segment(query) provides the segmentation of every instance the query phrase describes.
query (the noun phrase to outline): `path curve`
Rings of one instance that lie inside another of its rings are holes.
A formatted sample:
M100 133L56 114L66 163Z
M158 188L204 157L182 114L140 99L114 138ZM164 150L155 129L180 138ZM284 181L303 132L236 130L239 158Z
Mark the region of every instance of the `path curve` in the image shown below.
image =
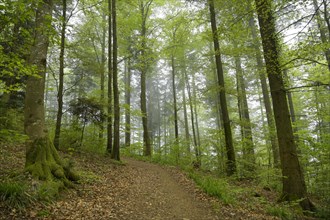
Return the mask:
M106 157L101 159L105 161L95 161L93 167L89 167L102 178L89 184L83 184L83 187L75 191L69 191L66 197L54 204L50 210L49 219L84 219L149 220L196 220L219 219L208 201L203 201L193 189L190 189L181 184L179 178L175 172L170 172L171 168L167 168L154 164L140 161L129 158L122 159L126 165L122 166L118 165L109 165L109 161ZM90 164L93 162L87 160L85 164Z

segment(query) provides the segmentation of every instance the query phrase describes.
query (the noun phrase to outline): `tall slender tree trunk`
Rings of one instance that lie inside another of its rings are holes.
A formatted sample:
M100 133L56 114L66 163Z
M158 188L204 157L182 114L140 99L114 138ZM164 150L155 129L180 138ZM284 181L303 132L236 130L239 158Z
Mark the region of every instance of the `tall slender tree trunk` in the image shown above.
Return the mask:
M187 107L186 92L185 94L186 83L184 78L184 76L182 80L183 82L183 86L182 90L183 102L184 118L185 132L185 136L187 148L187 152L189 155L190 151L190 136L189 129L188 118ZM184 75L186 75L186 68L185 63L183 67Z
M148 66L146 59L147 54L146 53L146 21L150 5L152 2L152 0L150 0L144 5L142 0L141 0L140 5L140 10L142 19L141 28L141 49L140 54L141 60L140 58L141 66L141 92L140 96L141 106L142 119L143 131L144 155L147 156L151 156L151 147L148 128L147 102L146 97L146 84L147 64Z
M125 113L125 146L128 147L130 146L131 142L131 117L130 113L131 111L131 62L130 58L128 58L127 63L127 70L125 80L125 102L126 106Z
M174 56L172 53L171 58L172 76L172 85L173 101L174 119L175 135L175 139L177 145L178 143L178 121L177 106L176 89L175 72L175 65Z
M279 145L282 173L283 176L282 181L283 189L282 196L282 200L291 201L300 200L301 207L306 210L314 210L314 206L307 197L306 187L304 178L297 155L297 151L292 128L287 101L286 93L283 80L282 70L279 61L279 47L275 27L275 20L273 16L272 4L272 0L255 0L260 28L261 35L268 78L271 90L275 120Z
M317 22L320 34L320 38L322 43L325 45L330 42L330 28L329 19L327 16L327 10L326 3L327 2L323 1L324 7L324 20L321 17L320 11L320 7L317 2L317 0L313 0L313 3L316 15ZM330 48L328 47L326 48L325 46L324 53L325 57L327 61L329 72L330 70ZM329 34L328 32L329 36L327 40L326 28L324 24L324 21L325 21L328 26Z
M111 16L112 10L112 0L108 0L108 92L107 96L108 100L108 106L107 127L107 153L111 154L112 152L113 144L112 139L113 141L113 123L112 116L113 112L112 93L112 81L113 77L112 68L112 20Z
M195 120L195 126L197 142L198 150L198 155L201 155L200 145L201 145L200 139L199 124L198 120L197 105L197 97L196 88L195 77L193 74L192 78L193 92L193 101L194 105L193 105L195 117L194 116Z
M224 81L224 77L221 58L220 48L219 44L217 27L216 22L216 18L214 6L214 0L208 0L211 21L211 25L213 36L214 50L215 52L216 66L218 78L220 102L224 128L225 138L227 157L227 176L233 175L236 171L236 164L235 153L233 144L231 127L227 105Z
M105 72L106 58L105 53L106 53L105 49L106 39L106 16L104 12L102 15L102 29L101 56L100 83L101 94L100 95L100 101L102 105L101 116L102 114L101 123L100 121L99 139L101 140L103 139L104 129L104 117L103 119L104 112L104 108L103 104L105 99Z
M237 55L235 58L236 69L236 73L238 96L238 102L239 112L241 123L241 128L243 148L243 156L245 160L245 168L247 171L254 172L255 168L255 159L253 139L252 134L252 130L249 111L247 99L245 82L243 76L243 71L241 65L241 60Z
M119 161L120 159L120 116L119 95L118 83L117 52L117 31L116 10L116 0L112 0L112 13L113 43L113 81L114 109L114 137L113 150L111 154L111 158L112 158Z
M65 47L65 43L66 21L67 23L66 18L67 0L63 0L62 3L62 8L63 6L62 13L62 18L61 37L60 54L59 59L60 63L59 72L59 78L58 93L57 97L58 103L58 108L56 122L55 132L54 141L54 145L57 150L59 149L60 135L62 119L63 111L63 105L64 75L64 59Z
M45 79L47 56L49 41L49 35L51 27L53 5L51 0L39 1L37 6L35 24L33 36L33 43L31 47L30 56L28 60L28 63L36 66L36 76L29 76L27 80L25 100L24 117L24 130L29 138L26 144L26 159L25 168L36 178L43 180L51 181L55 178L63 182L67 185L71 185L69 180L77 180L78 176L74 175L68 166L65 166L63 162L60 158L55 147L49 138L45 123L44 91L45 89Z
M194 149L196 160L196 164L199 168L201 165L201 160L199 152L199 148L197 138L195 127L194 111L193 106L193 102L191 89L187 73L185 72L184 71L184 76L185 78L188 91L188 95L190 111L190 116L192 128L193 137Z
M260 50L260 43L257 34L257 28L253 18L252 16L249 21L249 27L251 28L252 36L254 42L255 54L257 63L257 67L260 80L261 84L262 93L266 112L267 123L268 125L269 137L270 141L272 150L273 160L274 167L279 168L280 164L279 153L279 148L278 143L276 139L276 129L274 119L273 111L271 105L271 100L269 95L268 86L267 82L266 75L264 72L264 66L263 61Z

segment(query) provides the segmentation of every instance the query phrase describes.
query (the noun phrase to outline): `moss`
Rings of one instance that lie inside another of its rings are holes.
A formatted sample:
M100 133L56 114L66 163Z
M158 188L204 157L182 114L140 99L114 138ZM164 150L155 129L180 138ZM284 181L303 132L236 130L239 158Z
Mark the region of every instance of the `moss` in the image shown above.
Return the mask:
M61 181L44 181L40 186L38 190L38 198L41 200L50 202L51 201L57 198L58 198L60 190L64 188L64 183Z
M32 174L35 178L40 180L49 181L59 180L67 186L71 185L69 180L75 181L79 179L78 175L71 171L72 166L66 166L64 162L60 158L54 146L48 137L46 137L37 139L33 142L29 142L27 147L26 162L26 170Z

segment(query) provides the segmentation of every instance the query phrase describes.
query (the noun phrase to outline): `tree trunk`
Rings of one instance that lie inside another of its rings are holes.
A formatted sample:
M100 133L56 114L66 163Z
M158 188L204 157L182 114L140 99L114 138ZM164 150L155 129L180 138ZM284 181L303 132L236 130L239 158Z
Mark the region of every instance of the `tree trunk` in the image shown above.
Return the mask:
M185 92L186 84L184 77L183 76L182 82L183 80L182 96L183 94L183 102L184 118L185 132L185 136L187 148L187 152L189 155L190 151L190 141L189 126L188 122L187 105L186 96ZM186 75L186 68L185 63L183 67L184 75Z
M243 76L243 71L241 65L241 60L237 55L235 58L236 69L236 73L238 97L238 103L239 111L241 126L242 139L243 149L244 165L246 170L250 172L254 172L255 170L255 159L253 139L252 134L252 130L249 112L246 92L246 88Z
M225 138L227 157L227 175L229 176L233 175L236 171L236 164L235 153L233 144L231 127L227 105L224 81L224 77L221 58L220 49L218 38L218 35L216 22L216 18L214 6L214 0L208 0L211 22L211 26L212 30L214 47L216 63L216 66L218 78L220 102L224 128Z
M141 60L140 58L141 66L141 92L140 96L141 106L142 119L143 131L144 155L147 156L151 156L151 147L148 128L147 102L146 97L146 76L147 70L146 51L146 21L150 5L152 1L148 1L144 6L143 1L141 1L140 6L140 10L142 19L141 28L141 49L140 54Z
M188 91L188 95L190 111L191 121L193 137L194 149L196 160L196 164L199 168L201 164L201 160L199 152L199 148L198 144L197 139L195 128L195 123L194 114L193 103L190 84L189 81L188 76L186 72L184 72L184 76L185 78Z
M193 104L194 111L195 117L194 115L195 123L196 137L197 143L198 149L197 147L198 153L198 155L201 155L200 144L201 146L200 140L199 125L198 121L197 104L197 97L196 90L195 77L193 74L192 78L193 92L193 98L194 102L193 100L194 106Z
M112 99L112 80L113 76L112 69L112 21L111 16L112 0L108 0L108 51L108 95L107 93L108 99L108 106L107 127L107 153L111 154L112 152L113 144L112 139L113 141L113 133L112 135L113 127L112 116L113 112Z
M257 64L258 73L260 78L262 92L266 113L266 115L268 126L269 137L271 144L273 159L273 161L274 167L279 168L280 164L279 159L279 148L278 143L276 139L276 129L274 120L273 111L271 105L271 100L269 96L268 86L266 78L266 74L264 72L264 66L262 57L260 51L260 43L257 34L257 28L253 18L252 16L249 21L249 25L251 29L252 35L252 37L254 41L254 45Z
M24 129L29 138L26 145L26 159L25 168L36 178L43 180L50 181L55 178L61 180L65 185L70 185L70 180L76 180L79 178L71 172L70 167L61 160L53 144L49 139L45 124L44 92L47 54L49 42L49 35L51 26L52 14L52 1L45 0L40 2L37 7L34 34L34 40L32 45L28 62L32 65L35 65L37 68L36 72L37 76L29 76L27 81L26 90L24 114Z
M172 87L173 99L174 117L175 135L175 141L177 145L178 143L178 123L177 106L176 90L175 73L175 65L174 56L172 53L171 58L172 76Z
M299 199L301 207L305 210L314 210L314 207L308 198L304 178L297 155L297 151L292 128L287 101L286 93L283 80L282 72L279 61L279 50L278 41L276 37L275 21L270 0L255 0L256 4L262 42L268 77L270 86L276 125L279 145L282 173L283 176L282 181L283 187L282 200L291 201L295 201Z
M67 5L66 1L68 0L63 0L62 3L62 8L63 6L62 13L62 22L61 35L60 54L59 59L60 63L59 72L59 78L58 93L57 97L58 103L58 107L56 123L55 134L54 141L54 145L57 150L59 149L60 135L61 126L63 111L63 97L64 77L64 63L65 43L66 22L66 13Z
M130 146L131 142L131 117L130 113L131 109L131 62L130 58L128 58L127 63L127 70L125 78L125 102L126 106L125 113L125 146L128 147Z
M326 28L320 14L320 6L318 6L317 0L313 0L313 3L316 15L317 22L320 34L321 41L324 45L328 45L326 44L329 43L330 39L330 27L329 20L327 16L327 9L325 0L324 3L323 1L325 11L324 9L325 20L328 26L329 33L329 39L327 39L326 30ZM329 47L324 49L324 54L327 61L329 72L330 70L330 51Z
M116 9L116 0L112 0L112 14L113 42L113 82L114 104L114 137L113 150L111 154L111 158L119 161L120 159L120 115L119 96L118 83L117 52L117 36Z
M104 108L103 104L105 99L105 72L106 58L105 53L106 53L105 49L106 37L106 16L104 12L102 15L102 29L101 56L100 83L101 94L100 95L100 100L102 107L101 114L102 116L100 124L99 137L100 141L101 140L103 139L104 127L104 117L103 119L104 112Z

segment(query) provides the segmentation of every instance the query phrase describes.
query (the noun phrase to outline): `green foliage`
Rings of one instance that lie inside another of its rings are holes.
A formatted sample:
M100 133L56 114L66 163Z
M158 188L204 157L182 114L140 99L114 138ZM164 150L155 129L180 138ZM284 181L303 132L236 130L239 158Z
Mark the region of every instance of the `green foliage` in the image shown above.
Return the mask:
M81 135L81 131L71 126L71 127L66 128L62 128L61 132L60 141L61 144L60 148L64 150L75 151L77 151L81 145L80 141Z
M143 154L143 144L140 142L137 142L133 143L128 147L123 148L121 152L122 152L123 155L130 156L142 156Z
M292 213L288 208L289 207L277 205L271 204L273 205L268 205L266 208L266 212L271 215L279 217L286 220L294 219L294 217Z
M15 130L2 129L1 131L0 129L0 141L4 143L11 143L20 144L24 143L27 139L27 136L22 134L19 132Z
M229 186L228 182L224 179L216 178L211 176L207 176L200 174L192 172L189 172L189 177L193 179L199 187L200 187L208 194L216 197L226 204L233 204L236 202L234 193L233 192Z
M42 210L38 212L37 215L39 217L40 217L44 218L49 216L50 214L51 213L47 210Z
M42 201L50 202L58 198L60 190L64 189L64 185L63 182L59 181L43 181L39 187L37 193L37 198Z
M18 182L2 182L4 183L0 183L0 200L4 201L5 204L9 207L18 208L22 208L28 204L30 200L30 199L26 191L27 189L26 185L24 183Z
M273 168L267 168L263 169L259 169L257 177L258 185L263 188L267 188L277 191L275 192L280 192L282 187L281 178L281 172L279 169Z
M71 101L69 110L73 115L77 117L85 123L90 122L98 123L102 122L105 117L103 114L102 108L103 108L102 104L100 103L96 100L92 98L78 98L77 102L76 100Z
M315 216L322 219L330 219L330 207L329 202L326 206L318 208L317 212L316 212Z

